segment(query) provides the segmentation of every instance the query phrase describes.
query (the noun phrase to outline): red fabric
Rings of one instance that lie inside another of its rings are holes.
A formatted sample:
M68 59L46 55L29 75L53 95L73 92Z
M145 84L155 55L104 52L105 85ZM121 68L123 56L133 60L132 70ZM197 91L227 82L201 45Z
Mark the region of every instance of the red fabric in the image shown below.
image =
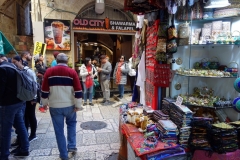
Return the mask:
M128 141L134 150L137 155L137 156L141 156L158 151L172 148L178 146L174 143L164 143L160 141L159 140L155 148L151 148L144 145L144 141L145 139L143 134L141 133L133 133L135 134L130 134L132 135L128 137Z
M121 80L121 67L123 64L123 62L119 62L117 67L116 76L116 84L120 84Z
M92 75L88 75L86 78L85 84L87 89L91 87L92 85L93 87L93 80L91 76ZM92 71L92 67L90 66L88 66L86 67L88 72L91 72Z
M140 133L141 135L141 133L135 125L129 124L125 123L127 124L123 124L121 127L123 131L123 134L125 134L127 138L133 134L134 133Z

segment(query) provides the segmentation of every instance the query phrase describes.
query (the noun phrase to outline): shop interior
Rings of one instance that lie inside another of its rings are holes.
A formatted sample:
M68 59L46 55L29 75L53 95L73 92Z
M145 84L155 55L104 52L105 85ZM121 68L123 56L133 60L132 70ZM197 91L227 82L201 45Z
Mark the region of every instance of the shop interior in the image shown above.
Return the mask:
M75 43L74 50L75 69L78 73L79 72L79 68L84 61L85 57L94 58L99 58L100 55L105 54L109 58L109 62L112 64L113 70L121 55L124 55L126 58L126 63L132 55L132 36L130 35L123 35L101 34L95 34L83 33L75 32L74 35L74 45ZM111 80L110 87L112 91L116 90L117 92L117 87L113 80L111 75ZM125 89L126 93L131 92L130 90L129 81L128 83L125 87Z

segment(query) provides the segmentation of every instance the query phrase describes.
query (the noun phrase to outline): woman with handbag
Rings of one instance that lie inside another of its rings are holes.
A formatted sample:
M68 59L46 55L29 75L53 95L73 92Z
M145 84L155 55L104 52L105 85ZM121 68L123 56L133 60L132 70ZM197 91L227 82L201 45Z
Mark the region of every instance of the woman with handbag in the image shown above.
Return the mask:
M82 79L83 85L83 90L84 88L83 94L84 98L84 102L83 106L87 105L87 92L89 92L89 105L93 106L92 100L93 94L94 81L93 80L94 78L97 74L98 73L94 66L91 64L91 60L88 56L86 59L85 57L84 65L83 63L81 67L80 68L80 75Z
M129 72L129 68L127 63L125 61L125 56L122 55L119 60L119 61L116 65L114 71L113 78L114 78L116 83L118 86L119 92L119 96L117 97L121 99L123 98L124 90L124 85L126 85L127 81L127 76Z

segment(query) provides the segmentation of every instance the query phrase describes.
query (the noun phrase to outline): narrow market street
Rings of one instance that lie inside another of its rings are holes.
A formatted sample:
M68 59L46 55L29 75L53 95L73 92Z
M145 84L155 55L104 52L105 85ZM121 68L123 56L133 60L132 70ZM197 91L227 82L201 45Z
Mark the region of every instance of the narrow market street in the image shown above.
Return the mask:
M120 145L119 132L119 105L128 101L132 98L127 93L124 98L120 101L116 101L115 99L111 99L111 105L107 106L103 106L99 103L103 99L93 100L94 106L83 106L85 110L77 112L77 130L76 128L77 136L77 148L78 150L76 155L70 155L72 160L101 160L108 159L109 155L113 153L118 153ZM37 135L38 139L30 143L30 156L25 160L54 160L59 158L59 153L57 147L54 130L49 111L42 113L36 110L37 122L38 120ZM82 129L80 125L85 122L89 122L90 121L98 121L106 123L106 127L102 129L93 131L94 130L86 130ZM11 133L13 142L16 136L14 132ZM10 155L9 160L15 160L15 158ZM65 129L65 136L66 134L66 127Z

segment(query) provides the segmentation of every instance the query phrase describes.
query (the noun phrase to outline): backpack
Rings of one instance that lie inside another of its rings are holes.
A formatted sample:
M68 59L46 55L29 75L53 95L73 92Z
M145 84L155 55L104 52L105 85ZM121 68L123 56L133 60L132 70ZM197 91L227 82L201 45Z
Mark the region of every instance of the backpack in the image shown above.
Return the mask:
M26 69L21 70L17 68L17 67L12 64L2 64L4 65L0 65L0 67L6 67L14 69L17 73L17 98L23 101L30 101L34 99L37 94L37 83L33 80L29 74L28 74Z

